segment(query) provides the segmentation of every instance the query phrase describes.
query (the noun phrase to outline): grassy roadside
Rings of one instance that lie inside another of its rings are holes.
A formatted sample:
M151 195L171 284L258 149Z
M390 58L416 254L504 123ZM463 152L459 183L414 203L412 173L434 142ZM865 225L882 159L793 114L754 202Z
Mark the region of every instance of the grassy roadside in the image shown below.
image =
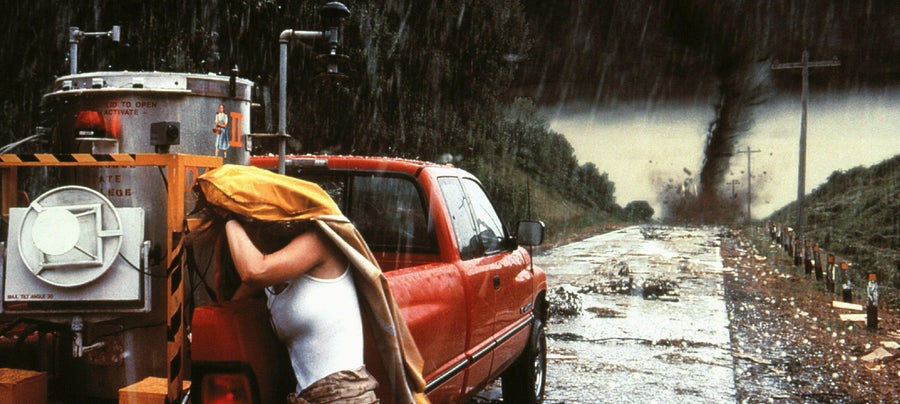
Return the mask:
M554 190L546 187L531 185L530 190L530 215L523 213L523 217L527 216L545 222L545 237L541 249L549 249L589 237L632 225L637 224L625 221L613 214L596 208L580 204L567 199Z
M824 279L818 282L815 277L806 275L802 266L795 266L791 257L779 247L761 227L755 227L742 229L748 240L757 251L768 251L774 265L786 273L805 278L807 282L795 286L803 289L793 291L799 293L814 292L832 296L834 300L842 300L841 282L836 282L834 293L828 291ZM878 282L878 299L879 309L892 313L900 313L900 291L892 283ZM854 303L866 305L868 283L865 279L868 272L861 268L851 266L852 292L852 298Z
M900 154L870 167L857 167L844 171L836 171L829 176L828 181L809 194L804 202L805 216L804 238L852 264L851 276L856 290L863 287L867 281L866 276L870 270L877 274L879 285L884 291L882 298L895 307L900 307L900 219ZM789 226L796 227L797 207L795 202L771 214L770 220Z
M892 359L868 360L868 356L882 347L882 342L900 340L900 324L893 308L879 307L879 327L875 330L868 330L865 322L842 320L840 314L857 314L866 312L832 307L832 302L842 298L825 290L824 283L806 275L779 246L771 243L768 235L757 228L734 230L733 237L722 240L722 255L726 266L734 268L734 272L726 276L725 285L735 362L735 379L738 402L895 402L900 390L897 380L900 362ZM866 305L859 294L854 292L854 303ZM888 349L896 356L897 349Z

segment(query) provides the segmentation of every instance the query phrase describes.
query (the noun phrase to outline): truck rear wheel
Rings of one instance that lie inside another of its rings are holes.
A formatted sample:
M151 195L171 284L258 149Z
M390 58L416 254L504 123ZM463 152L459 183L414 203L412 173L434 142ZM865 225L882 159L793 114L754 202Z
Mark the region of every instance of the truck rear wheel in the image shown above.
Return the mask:
M535 317L533 321L532 330L527 346L510 368L505 371L502 376L502 384L503 402L510 403L539 404L543 402L546 377L546 336L541 318Z

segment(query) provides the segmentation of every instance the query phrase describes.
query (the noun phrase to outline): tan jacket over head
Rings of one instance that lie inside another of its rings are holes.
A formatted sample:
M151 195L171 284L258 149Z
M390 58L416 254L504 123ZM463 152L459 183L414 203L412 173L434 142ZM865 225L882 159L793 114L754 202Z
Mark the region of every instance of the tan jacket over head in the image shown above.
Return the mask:
M316 184L249 166L226 165L209 171L197 179L206 200L212 205L239 215L263 221L293 221L310 220L337 245L357 270L354 280L365 305L379 353L391 385L395 402L402 403L423 403L428 401L424 394L425 383L421 374L423 359L393 297L387 281L370 250L355 227L341 212L330 196Z

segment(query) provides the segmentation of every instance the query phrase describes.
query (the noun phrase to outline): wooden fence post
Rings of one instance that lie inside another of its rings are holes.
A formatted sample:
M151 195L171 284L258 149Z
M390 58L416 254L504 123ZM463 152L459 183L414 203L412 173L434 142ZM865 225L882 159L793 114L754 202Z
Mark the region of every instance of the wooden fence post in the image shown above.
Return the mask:
M852 286L849 271L849 263L845 262L841 262L841 267L844 277L844 281L842 293L843 301L848 303L852 302Z
M817 244L813 246L813 256L812 265L815 273L815 277L817 281L821 281L823 277L823 264L821 258L821 253L820 248Z
M870 330L877 330L878 326L878 290L877 277L875 272L869 272L868 276L867 297L867 328Z
M812 261L811 243L809 240L805 240L803 247L803 253L802 262L806 276L809 277L812 273L812 264L811 259Z
M827 254L826 279L826 287L829 293L835 293L835 283L837 276L837 268L835 264L835 256L832 254Z

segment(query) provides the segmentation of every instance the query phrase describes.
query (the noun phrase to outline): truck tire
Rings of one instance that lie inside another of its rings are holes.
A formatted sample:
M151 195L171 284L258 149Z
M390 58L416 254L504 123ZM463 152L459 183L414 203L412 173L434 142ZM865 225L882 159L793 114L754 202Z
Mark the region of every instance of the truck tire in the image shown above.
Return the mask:
M543 402L546 378L546 337L542 320L538 317L534 317L531 334L525 349L511 366L501 375L502 381L501 385L504 403L538 404Z

